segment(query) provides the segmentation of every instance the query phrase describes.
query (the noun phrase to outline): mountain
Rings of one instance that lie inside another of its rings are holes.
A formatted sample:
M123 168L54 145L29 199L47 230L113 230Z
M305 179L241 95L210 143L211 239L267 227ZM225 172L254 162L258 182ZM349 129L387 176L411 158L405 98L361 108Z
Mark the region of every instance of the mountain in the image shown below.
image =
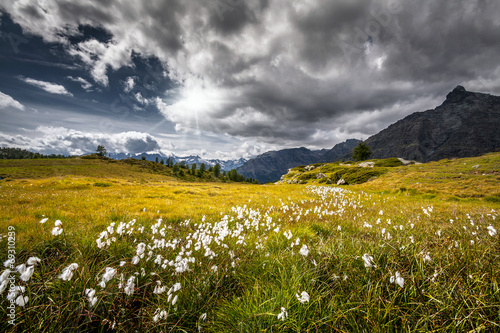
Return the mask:
M330 150L323 154L315 163L328 163L343 160L347 160L351 159L353 149L362 141L355 139L349 139L344 142L340 143L336 145Z
M204 159L198 156L189 156L181 157L174 155L166 155L154 153L131 154L121 153L112 153L108 156L117 160L129 158L140 159L144 156L146 160L150 161L154 161L158 158L160 162L163 158L164 162L169 157L173 159L174 163L184 163L190 166L193 164L201 165L203 162L207 167L219 164L222 171L229 171L235 169L244 164L248 160L242 158L235 160L227 160L227 161L216 159Z
M372 151L372 158L401 157L405 159L423 162L434 161L446 158L457 158L478 156L490 152L500 150L500 97L487 94L467 91L464 87L458 86L447 95L445 101L439 106L432 110L414 113L391 125L377 134L372 136L365 141Z
M238 173L250 178L257 179L259 182L264 183L276 181L280 179L281 175L286 174L289 168L301 165L307 165L316 162L327 150L312 151L306 148L302 147L275 151L270 151L251 159L241 166L236 169Z

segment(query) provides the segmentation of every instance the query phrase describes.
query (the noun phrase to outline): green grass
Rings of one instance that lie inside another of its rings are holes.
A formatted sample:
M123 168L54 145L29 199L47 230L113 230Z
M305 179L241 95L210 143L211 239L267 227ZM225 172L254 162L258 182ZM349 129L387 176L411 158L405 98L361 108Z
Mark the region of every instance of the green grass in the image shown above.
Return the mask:
M35 255L42 260L27 283L15 272L16 284L25 286L29 302L23 307L16 307L15 327L8 324L6 290L0 296L0 331L52 332L75 331L90 332L171 331L196 332L491 332L500 330L500 240L498 234L490 236L488 226L500 231L498 211L500 154L490 154L476 158L440 161L421 165L393 166L394 161L385 161L371 169L337 164L321 165L305 174L330 173L345 170L344 177L351 175L360 184L340 186L318 186L320 179L312 177L306 180L312 185L257 185L216 182L182 181L140 164L126 165L109 161L77 159L47 160L0 161L0 175L8 177L0 182L0 247L8 249L8 226L16 228L16 266ZM79 265L70 281L64 281L58 277L71 262ZM118 272L102 289L99 285L107 266ZM131 264L141 241L149 246L137 264ZM84 291L90 287L96 290L97 303L91 307ZM63 234L54 237L51 232L57 219L62 220ZM123 288L131 276L135 277L133 293L129 296ZM389 281L397 272L405 279L403 287ZM362 257L367 254L373 257L373 267L365 267ZM167 289L161 294L153 293L158 280ZM296 296L305 290L310 300L302 304ZM177 282L182 288L168 296L168 290ZM368 173L383 169L384 173L365 178ZM116 231L121 221L126 225L121 235ZM278 319L282 307L288 315L284 320ZM98 248L97 238L110 244ZM7 259L7 250L0 252L2 262ZM183 259L191 260L183 266Z

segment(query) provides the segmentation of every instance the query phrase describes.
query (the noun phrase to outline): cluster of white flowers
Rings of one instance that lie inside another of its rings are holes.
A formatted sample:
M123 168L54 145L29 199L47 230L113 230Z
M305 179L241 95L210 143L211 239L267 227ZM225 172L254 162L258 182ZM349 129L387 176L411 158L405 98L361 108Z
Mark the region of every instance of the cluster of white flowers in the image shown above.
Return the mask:
M57 236L61 235L63 231L63 229L62 222L59 220L57 220L56 219L54 228L52 230L52 235Z
M100 285L101 288L105 288L106 287L106 283L110 281L116 275L117 271L115 268L110 267L106 267L105 269L105 273L103 274L102 279L99 285Z
M90 288L88 289L86 289L85 292L86 295L90 306L92 307L96 304L97 300L97 298L95 295L96 291L94 289Z
M404 279L397 270L395 274L395 275L390 277L390 283L395 283L399 285L402 289L404 286Z
M299 295L297 292L296 296L297 300L301 303L308 303L310 299L310 295L305 291L302 291Z

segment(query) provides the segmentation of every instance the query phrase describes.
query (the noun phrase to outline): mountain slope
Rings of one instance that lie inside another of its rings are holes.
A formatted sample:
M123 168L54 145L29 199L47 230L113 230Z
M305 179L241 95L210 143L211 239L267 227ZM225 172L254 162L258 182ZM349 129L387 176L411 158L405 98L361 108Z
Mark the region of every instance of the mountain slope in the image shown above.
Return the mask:
M466 91L464 87L458 86L448 94L444 103L433 110L414 113L399 121L366 140L373 153L372 158L379 158L397 157L424 162L456 157L472 157L500 149L500 97L487 94Z
M287 172L289 168L294 167L298 165L315 163L327 150L312 151L306 148L302 147L275 151L269 151L250 160L237 169L237 172L243 175L257 180L263 183L279 180L281 176Z
M328 163L338 161L345 159L351 159L352 152L355 147L361 142L361 140L353 139L349 139L344 142L340 143L336 145L330 150L323 154L316 163Z

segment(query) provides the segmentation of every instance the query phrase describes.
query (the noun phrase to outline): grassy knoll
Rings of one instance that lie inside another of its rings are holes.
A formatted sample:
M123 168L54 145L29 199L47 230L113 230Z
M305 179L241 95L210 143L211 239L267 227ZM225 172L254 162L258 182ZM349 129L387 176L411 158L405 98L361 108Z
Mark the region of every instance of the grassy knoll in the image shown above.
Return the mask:
M21 288L9 294L10 282L6 283L0 299L0 331L38 332L86 331L209 332L491 332L500 330L500 292L499 187L500 153L481 157L402 166L393 161L376 161L373 168L357 169L350 175L379 170L379 174L356 185L335 186L312 176L306 180L309 184L254 185L237 183L180 181L167 171L148 164L127 165L102 160L0 160L0 204L1 262L7 261L8 231L15 232L15 266L20 272L8 273ZM340 168L356 168L356 165L317 165L330 178ZM14 325L9 324L9 298L16 302ZM315 169L306 170L294 170L303 175L321 172Z

